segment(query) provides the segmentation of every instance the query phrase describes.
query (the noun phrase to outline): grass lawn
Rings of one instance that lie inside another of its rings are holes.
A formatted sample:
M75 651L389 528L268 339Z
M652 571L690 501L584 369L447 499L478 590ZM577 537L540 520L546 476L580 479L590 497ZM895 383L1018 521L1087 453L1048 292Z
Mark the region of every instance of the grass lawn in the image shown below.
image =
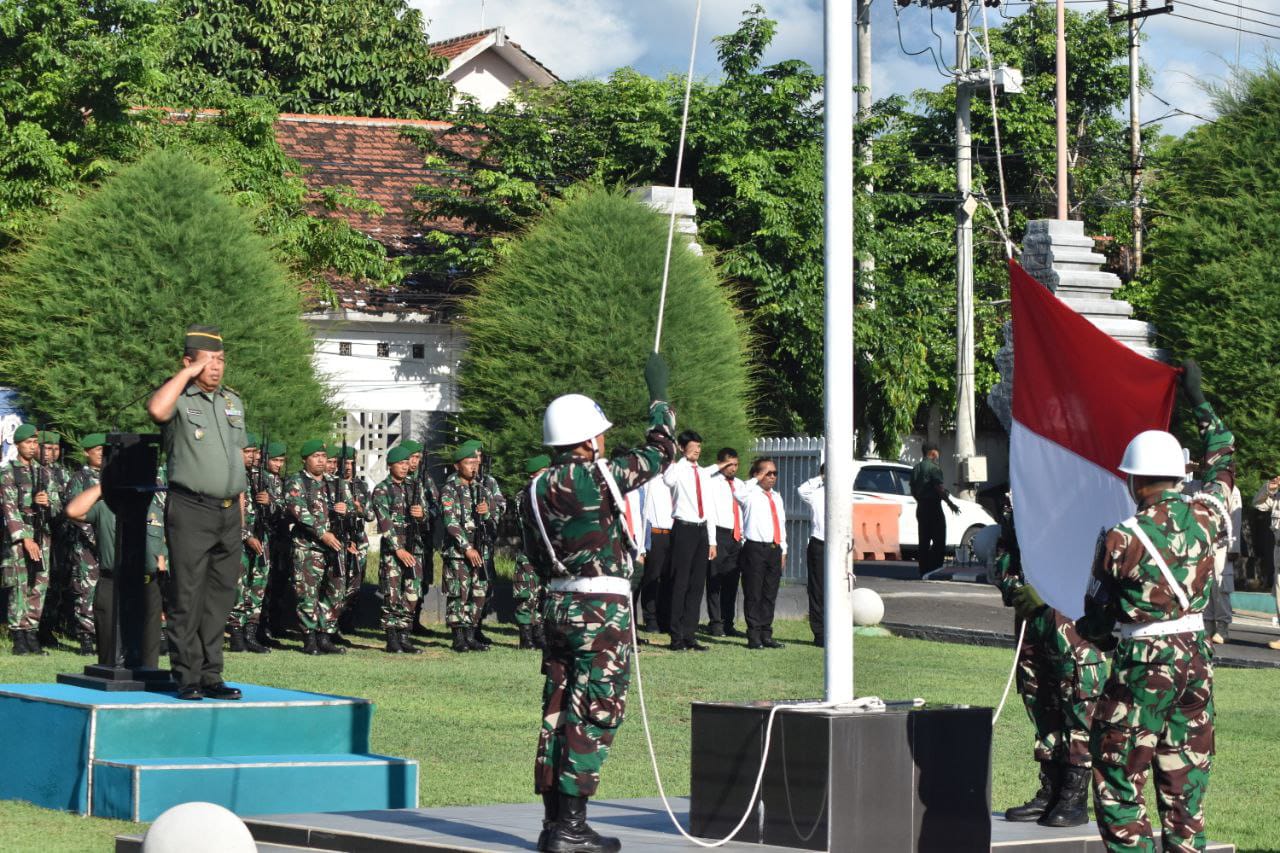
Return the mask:
M430 639L427 655L390 657L375 649L373 633L362 633L357 641L368 646L338 658L312 658L281 649L268 656L229 655L228 675L231 680L367 697L376 702L372 749L416 759L422 764L422 806L534 800L531 778L541 684L537 653L516 651L513 630L490 631L502 645L487 654L450 654L440 636ZM740 641L717 643L710 654L674 654L661 649L645 650L644 663L650 715L668 792L688 793L690 701L820 697L822 689L821 651L801 642L808 632L802 622L785 622L776 633L789 647L774 653L747 652ZM1280 670L1224 670L1217 672L1218 749L1207 806L1211 837L1235 842L1244 851L1280 850L1280 732L1275 709L1280 706ZM998 701L1011 660L1007 650L890 638L859 640L855 649L858 694L991 706ZM116 833L140 831L138 825L50 812L27 805L0 802L0 851L110 851ZM997 809L1025 800L1035 788L1035 768L1030 758L1030 726L1016 696L1012 696L995 734L993 804ZM605 769L600 798L655 796L636 701ZM47 682L59 671L78 670L86 660L62 651L40 659L11 657L6 645L0 648L0 682ZM4 732L3 737L36 736L32 733Z

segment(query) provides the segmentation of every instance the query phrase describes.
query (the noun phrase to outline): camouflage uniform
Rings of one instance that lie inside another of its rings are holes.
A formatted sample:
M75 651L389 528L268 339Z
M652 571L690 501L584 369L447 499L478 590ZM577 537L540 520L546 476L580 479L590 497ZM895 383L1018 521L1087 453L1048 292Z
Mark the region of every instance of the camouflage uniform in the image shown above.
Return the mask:
M442 516L440 489L432 477L426 473L424 464L417 472L411 472L407 480L410 484L410 497L424 508L425 517L416 522L418 528L416 534L418 549L414 555L419 564L419 578L423 597L432 584L434 571L434 535L437 525Z
M408 478L398 483L389 475L373 491L370 503L378 525L378 531L381 538L379 560L379 580L383 601L381 622L384 630L404 631L410 629L413 612L422 592L417 572L405 568L394 554L400 549L412 550L409 509L412 504L412 487Z
M342 480L343 498L351 505L346 520L349 540L357 545L357 554L344 553L344 590L339 609L341 614L354 614L352 610L355 605L364 581L364 573L369 550L369 541L366 523L375 520L369 487L363 477L354 476L349 480Z
M248 541L250 537L259 537L271 513L271 506L263 507L254 500L255 494L251 491L245 495L244 514L242 529L241 575L237 587L236 601L228 617L228 626L246 630L256 626L260 618L268 584L269 565L266 555L260 555L249 546Z
M52 543L49 585L44 612L41 620L44 626L44 635L51 638L54 630L75 621L74 576L75 569L74 552L78 533L60 510L52 513ZM65 506L73 472L58 460L44 466L51 484L62 498Z
M297 600L297 616L303 631L328 634L336 629L336 615L344 581L340 555L319 541L330 528L331 503L325 477L314 478L302 470L288 478L285 487L285 507L292 521L294 587Z
M290 618L293 588L292 547L292 517L285 504L285 477L265 471L264 475L272 498L272 514L269 520L268 533L268 554L270 566L264 611L273 630L282 631Z
M93 599L100 572L99 558L94 527L89 523L66 521L66 527L70 536L71 590L74 597L74 614L77 632L80 637L94 637L96 633L93 609ZM72 476L67 489L65 503L90 488L100 484L100 471L86 464Z
M1204 807L1214 746L1211 648L1203 631L1124 638L1116 646L1112 670L1095 713L1092 735L1096 818L1108 850L1157 850L1142 791L1153 763L1165 851L1203 850L1206 844ZM1108 637L1116 621L1126 625L1164 622L1204 611L1213 583L1215 544L1230 532L1225 503L1234 483L1234 438L1207 402L1194 408L1204 447L1203 474L1206 492L1186 500L1177 490L1167 490L1137 512L1136 522L1162 556L1188 602L1184 608L1137 536L1122 524L1107 531L1099 542L1083 616L1077 625L1083 635L1096 641Z
M147 514L146 573L149 577L154 575L160 586L163 599L167 602L169 594L169 577L168 564L169 554L165 526L165 517L167 502L167 464L161 463L158 468L156 482L157 490L153 495ZM167 614L162 608L161 619L162 632L167 628ZM160 557L166 562L166 570L162 573L158 570ZM161 643L160 654L168 654L167 643Z
M48 494L49 504L46 517L52 519L61 511L61 495L47 466L40 466L33 460L30 465L22 463L20 458L15 458L0 468L0 504L7 535L8 546L3 553L3 584L11 589L8 611L8 626L11 631L36 631L39 627L49 583L49 569L52 558L52 535L50 530L42 529L37 537L35 529L37 518L33 487L38 468L41 488ZM22 543L22 539L36 539L41 549L41 560L37 562L28 559Z
M467 484L456 472L450 475L441 492L441 513L445 529L445 541L442 549L443 569L442 581L447 598L446 623L450 627L477 627L482 617L489 588L489 567L493 558L492 543L477 544L475 536L479 521L489 521L496 526L505 505L495 481L490 477L482 481L480 477ZM467 560L465 554L471 546L480 551L483 566L474 569ZM483 502L488 503L488 512L481 520L476 517L475 506Z
M545 628L543 716L534 769L535 789L538 793L558 792L577 797L592 797L599 783L601 768L624 715L632 649L630 595L548 591L542 614ZM529 555L542 578L631 578L633 567L622 511L607 497L595 466L566 453L555 458L551 467L533 483L538 510L555 556L548 554L534 519L526 518L525 541L539 544ZM663 471L678 455L672 435L674 417L664 402L651 407L651 428L644 446L613 456L608 467L622 492L631 491Z
M541 609L546 592L544 583L527 555L538 546L531 540L526 540L516 556L513 580L513 596L516 602L515 613L516 623L521 626L537 627L541 625ZM520 520L522 532L529 530L527 505L528 497L527 489L523 489L515 496L517 515Z

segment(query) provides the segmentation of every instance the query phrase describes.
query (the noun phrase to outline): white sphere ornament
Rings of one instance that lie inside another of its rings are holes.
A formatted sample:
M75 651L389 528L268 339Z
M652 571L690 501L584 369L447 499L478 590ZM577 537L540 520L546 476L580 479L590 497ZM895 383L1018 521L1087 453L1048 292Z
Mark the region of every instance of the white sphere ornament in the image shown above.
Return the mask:
M875 591L869 588L861 587L852 590L852 611L854 624L858 626L876 626L883 620L885 610L883 600Z
M256 853L257 846L249 830L238 816L222 806L206 802L188 802L169 808L154 821L145 835L142 846L143 853Z

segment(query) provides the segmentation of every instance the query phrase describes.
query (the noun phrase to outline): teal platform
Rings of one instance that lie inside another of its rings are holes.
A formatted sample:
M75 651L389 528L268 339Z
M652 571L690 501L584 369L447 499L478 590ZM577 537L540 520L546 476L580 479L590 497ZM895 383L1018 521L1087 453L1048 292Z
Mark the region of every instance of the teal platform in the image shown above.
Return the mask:
M196 800L220 804L243 816L302 811L317 812L417 807L418 763L368 752L373 706L368 700L240 684L243 700L184 702L171 695L146 692L107 692L59 684L0 685L0 766L21 770L0 775L0 798L28 801L47 808L111 818L148 821L175 804Z

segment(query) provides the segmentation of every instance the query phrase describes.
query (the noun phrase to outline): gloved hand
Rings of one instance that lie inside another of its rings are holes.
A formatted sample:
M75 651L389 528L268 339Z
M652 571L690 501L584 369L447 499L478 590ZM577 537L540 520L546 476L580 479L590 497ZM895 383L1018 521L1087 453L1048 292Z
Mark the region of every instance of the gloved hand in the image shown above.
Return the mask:
M660 354L656 352L650 352L645 368L645 380L648 388L651 401L667 401L667 385L669 377L669 368Z
M1197 362L1192 359L1186 359L1182 365L1181 386L1184 393L1193 406L1198 406L1206 401L1201 388L1202 372Z
M1024 619L1029 619L1035 616L1046 604L1032 584L1025 584L1013 593L1013 599L1015 612Z

